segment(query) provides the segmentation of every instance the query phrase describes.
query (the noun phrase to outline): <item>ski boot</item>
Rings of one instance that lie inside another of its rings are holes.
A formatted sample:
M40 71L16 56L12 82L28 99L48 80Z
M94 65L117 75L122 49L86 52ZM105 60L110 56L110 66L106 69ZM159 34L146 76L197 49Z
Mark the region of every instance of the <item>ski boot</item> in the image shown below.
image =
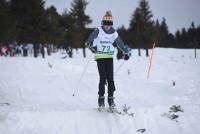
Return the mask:
M115 106L116 106L114 102L114 97L108 97L108 101L109 109L110 112L114 112L117 111Z
M104 101L105 97L103 96L99 96L98 101L98 106L99 106L98 110L101 111L105 111L105 106Z

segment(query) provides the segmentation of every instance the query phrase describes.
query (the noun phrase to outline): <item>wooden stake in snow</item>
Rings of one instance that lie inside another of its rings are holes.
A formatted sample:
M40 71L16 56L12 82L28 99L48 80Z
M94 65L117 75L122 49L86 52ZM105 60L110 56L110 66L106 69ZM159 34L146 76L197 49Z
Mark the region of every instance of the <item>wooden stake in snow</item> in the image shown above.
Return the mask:
M148 70L147 79L149 79L151 69L152 63L152 59L154 54L155 44L154 42L153 46L151 56L149 59L149 65Z

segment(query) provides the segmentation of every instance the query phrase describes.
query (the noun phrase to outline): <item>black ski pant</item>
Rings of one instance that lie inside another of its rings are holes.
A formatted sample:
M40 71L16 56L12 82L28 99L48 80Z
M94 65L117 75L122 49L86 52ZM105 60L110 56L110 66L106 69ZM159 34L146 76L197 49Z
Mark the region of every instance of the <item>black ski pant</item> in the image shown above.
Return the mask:
M97 65L100 79L99 84L99 93L98 91L99 96L104 96L105 92L105 87L107 81L108 87L108 97L113 97L113 92L114 94L115 88L113 74L113 58L103 58L101 59L97 59Z

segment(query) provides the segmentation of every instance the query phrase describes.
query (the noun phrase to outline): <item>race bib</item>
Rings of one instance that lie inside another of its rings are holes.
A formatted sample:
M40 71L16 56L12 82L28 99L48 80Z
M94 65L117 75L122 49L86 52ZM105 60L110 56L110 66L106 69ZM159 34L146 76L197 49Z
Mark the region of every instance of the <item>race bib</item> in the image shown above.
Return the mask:
M97 52L100 54L105 54L112 55L114 52L114 46L113 46L111 41L100 41L98 46L97 47Z

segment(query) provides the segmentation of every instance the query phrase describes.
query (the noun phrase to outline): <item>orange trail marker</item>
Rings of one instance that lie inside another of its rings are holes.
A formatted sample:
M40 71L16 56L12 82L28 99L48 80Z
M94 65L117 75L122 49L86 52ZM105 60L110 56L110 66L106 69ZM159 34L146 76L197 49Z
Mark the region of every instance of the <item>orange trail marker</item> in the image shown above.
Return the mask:
M148 72L147 79L149 79L151 69L152 63L152 59L154 54L155 48L155 42L153 45L151 56L149 59L149 65Z

